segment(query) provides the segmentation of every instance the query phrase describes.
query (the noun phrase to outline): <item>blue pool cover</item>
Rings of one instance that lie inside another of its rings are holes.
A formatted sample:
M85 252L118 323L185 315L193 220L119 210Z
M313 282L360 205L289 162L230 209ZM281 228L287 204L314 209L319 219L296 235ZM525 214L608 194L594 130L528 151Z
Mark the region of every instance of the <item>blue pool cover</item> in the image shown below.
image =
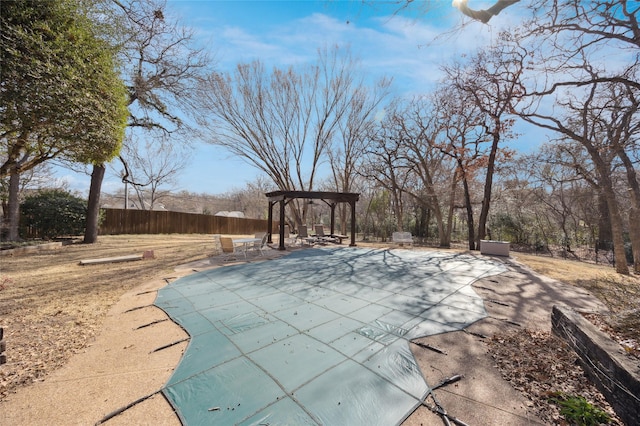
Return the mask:
M429 389L409 347L409 341L419 337L461 329L486 316L483 302L470 285L479 278L506 271L500 263L470 255L438 252L349 248L316 248L297 251L275 260L223 267L194 274L178 280L160 290L155 303L188 332L191 338L183 357L163 391L184 424L189 425L307 425L398 425L419 406Z

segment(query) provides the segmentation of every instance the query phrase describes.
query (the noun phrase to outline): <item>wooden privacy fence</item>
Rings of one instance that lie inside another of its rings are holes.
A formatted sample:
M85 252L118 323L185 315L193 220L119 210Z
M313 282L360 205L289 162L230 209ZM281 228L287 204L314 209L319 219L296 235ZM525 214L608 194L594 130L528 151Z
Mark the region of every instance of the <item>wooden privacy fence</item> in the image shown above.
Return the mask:
M239 218L166 211L156 211L102 208L103 218L100 228L99 234L104 235L131 234L170 234L174 233L187 234L199 233L204 234L230 234L241 235L267 231L267 220ZM274 229L278 229L278 223L274 221Z

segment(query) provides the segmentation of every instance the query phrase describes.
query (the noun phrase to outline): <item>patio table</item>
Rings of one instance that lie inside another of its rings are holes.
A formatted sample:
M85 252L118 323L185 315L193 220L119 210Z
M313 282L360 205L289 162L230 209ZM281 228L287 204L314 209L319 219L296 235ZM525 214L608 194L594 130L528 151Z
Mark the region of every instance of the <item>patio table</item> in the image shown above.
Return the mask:
M261 238L249 237L251 238L234 238L232 239L234 246L237 245L242 245L243 247L243 251L245 258L247 257L247 253L249 245L257 242L261 242Z

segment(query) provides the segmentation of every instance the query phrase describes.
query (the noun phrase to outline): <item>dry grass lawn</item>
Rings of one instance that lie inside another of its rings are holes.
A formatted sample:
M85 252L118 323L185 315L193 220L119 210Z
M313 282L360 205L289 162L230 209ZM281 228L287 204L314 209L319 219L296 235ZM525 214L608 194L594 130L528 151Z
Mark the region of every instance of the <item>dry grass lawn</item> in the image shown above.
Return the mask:
M127 291L142 283L157 277L171 277L175 266L216 254L213 240L210 235L123 235L119 236L101 236L96 244L73 244L57 249L13 256L0 256L0 325L5 331L4 338L7 343L7 363L0 368L0 400L16 388L40 379L48 372L63 365L74 353L83 349L99 331L102 319L110 307ZM146 250L154 250L155 259L84 266L79 265L79 260L141 254Z
M514 257L538 273L566 283L584 288L590 292L604 303L610 311L608 314L590 318L602 328L608 332L632 354L640 355L640 307L638 302L640 298L640 277L636 275L624 276L615 273L613 268L604 266L575 261L515 253Z

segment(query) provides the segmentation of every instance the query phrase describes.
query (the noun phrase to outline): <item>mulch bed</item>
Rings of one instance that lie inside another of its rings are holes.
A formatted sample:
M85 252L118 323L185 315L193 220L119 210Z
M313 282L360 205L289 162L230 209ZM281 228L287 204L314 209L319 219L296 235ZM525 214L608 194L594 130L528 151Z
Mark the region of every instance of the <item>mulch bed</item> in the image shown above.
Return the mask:
M560 393L575 396L581 396L590 403L608 413L612 417L611 425L624 425L598 389L591 383L578 363L578 357L560 338L549 332L536 330L520 330L493 336L488 345L489 351L504 379L509 382L529 400L539 416L546 424L561 425L570 425L560 413L560 407L552 400Z

